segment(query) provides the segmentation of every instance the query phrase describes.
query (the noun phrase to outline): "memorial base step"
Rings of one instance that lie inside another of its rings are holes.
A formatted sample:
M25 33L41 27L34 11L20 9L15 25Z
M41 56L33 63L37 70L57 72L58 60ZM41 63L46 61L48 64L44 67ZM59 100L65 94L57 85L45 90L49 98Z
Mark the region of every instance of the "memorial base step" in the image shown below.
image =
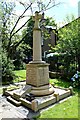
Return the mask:
M29 99L26 98L26 96L25 94L25 98L24 98L20 96L17 100L17 97L14 97L15 90L14 92L13 90L13 96L11 93L11 96L9 93L9 97L8 95L7 100L14 104L14 105L18 106L22 105L28 108L29 108L35 112L39 110L49 106L50 105L55 104L57 102L61 101L61 100L66 98L72 95L73 91L73 89L71 88L67 88L65 89L57 87L54 87L54 90L55 92L49 95L39 96L35 96L34 99L33 98L30 102ZM30 97L28 94L27 98L29 96ZM7 90L6 92L8 92ZM12 93L12 91L10 92Z
M8 95L7 100L17 106L17 107L21 105L21 102L16 100L10 96L9 97Z

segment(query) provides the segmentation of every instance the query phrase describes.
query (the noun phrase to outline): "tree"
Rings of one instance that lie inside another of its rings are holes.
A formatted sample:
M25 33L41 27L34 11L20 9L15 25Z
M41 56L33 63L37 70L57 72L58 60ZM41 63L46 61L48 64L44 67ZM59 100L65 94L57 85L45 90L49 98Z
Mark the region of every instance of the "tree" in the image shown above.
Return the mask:
M16 28L21 19L25 17L25 13L29 10L31 10L31 14L33 15L34 11L38 10L38 12L42 12L47 10L61 3L56 3L55 0L49 0L46 2L42 0L43 1L39 0L30 0L26 2L23 2L19 1L19 4L23 6L24 9L23 10L22 14L19 16L15 15L14 9L16 5L15 3L11 2L4 1L4 2L2 1L0 5L1 6L2 14L2 22L3 26L1 35L3 40L2 40L4 44L3 45L4 49L5 47L8 54L8 57L10 57L10 59L13 59L13 57L18 46L22 43L25 36L23 36L22 40L17 33L28 23L29 19L19 28L16 31ZM34 3L36 6L36 10L34 10ZM15 18L15 21L12 20Z
M11 23L10 21L10 17L14 4L9 3L7 8L7 4L4 3L6 2L2 2L2 5L0 2L0 6L1 10L0 8L0 13L1 19L2 17L0 24L1 22L0 27L0 34L1 38L0 43L1 48L0 49L1 55L0 53L2 60L1 58L2 66L1 64L2 78L2 82L11 82L13 79L14 75L13 71L14 67L12 62L7 56L6 47L7 49L8 41L8 35Z
M5 66L7 68L8 66L6 66L7 65L9 64L9 60L15 60L16 58L15 56L16 56L17 53L19 55L20 54L20 56L19 57L22 57L22 55L24 56L23 54L21 55L23 49L21 49L21 45L23 41L25 36L23 36L23 39L18 33L26 25L30 19L28 19L21 27L17 29L16 28L21 19L25 17L25 14L28 10L31 10L32 13L33 13L33 11L36 11L34 10L34 7L33 7L34 5L33 4L36 4L37 5L37 8L39 8L39 9L37 9L39 12L47 10L55 6L55 5L58 5L54 2L54 0L48 0L48 2L45 4L45 2L40 0L29 0L26 3L23 3L23 2L19 1L19 4L22 5L24 9L23 9L23 11L20 16L19 16L15 14L14 9L16 5L14 2L7 2L7 1L4 1L3 0L0 2L0 7L1 9L0 9L0 17L1 17L0 23L1 22L1 26L0 27L1 31L0 31L1 41L2 41L2 48L3 50L1 51L6 54L4 56L7 56L5 58L7 57L7 62L5 62L5 60L4 60L4 64L1 66L4 67L3 65L6 63L7 63ZM11 61L11 64L12 64L12 61ZM6 71L6 74L7 74L7 71ZM53 4L50 4L53 3ZM17 1L18 2L18 1ZM32 14L31 14L32 15ZM18 59L18 58L17 58Z
M33 21L31 16L30 20L29 20L27 25L25 29L23 29L22 34L22 36L25 36L23 40L22 47L23 49L24 47L24 52L23 52L25 55L26 57L27 55L28 59L32 56L32 53L33 49L32 51L33 45L33 33L34 21ZM45 21L42 25L41 21L42 23L42 18L40 22L40 23L42 35L43 35L44 39L45 40L49 39L50 35L50 34L46 27L47 25L54 26L56 25L54 20L50 17L46 17ZM26 47L25 48L25 46L26 46Z
M25 47L24 49L24 53L29 58L32 56L32 48L33 48L33 27L34 27L34 21L32 20L32 16L28 22L28 23L25 29L23 29L23 31L22 31L22 38L24 38L24 40L23 40L22 48L23 46ZM26 45L24 46L24 45ZM25 36L25 37L24 36ZM25 46L26 46L26 47Z
M79 32L80 26L80 17L76 19L73 19L74 17L72 16L72 22L68 21L69 23L64 26L63 27L59 29L58 33L58 37L59 39L56 46L53 50L57 51L61 53L66 53L66 55L64 59L64 62L69 73L69 70L71 73L74 69L74 71L79 70L80 72L80 32L79 34L80 30ZM71 18L67 17L68 20L71 20L69 19Z
M27 7L24 11L18 18L14 25L13 26L13 21L14 17L13 13L12 13L15 6L15 3L9 2L11 3L3 2L2 2L1 6L2 10L1 8L2 12L1 10L2 16L1 15L2 19L2 27L1 31L2 29L1 34L3 48L5 48L8 54L8 58L9 56L12 60L11 52L14 53L13 51L15 51L17 47L18 44L19 46L20 41L18 40L17 46L16 43L16 37L18 39L19 38L17 34L18 32L27 22L23 25L17 30L15 30L16 27L19 21L23 16L23 15L28 9L31 5L32 3Z
M16 16L16 19L13 25L12 24L12 20L13 22L12 18L12 16L14 20L15 14L13 12L15 5L15 3L11 2L9 3L8 1L8 3L4 1L5 2L1 2L2 15L2 19L3 29L5 30L2 30L6 32L2 34L3 36L5 33L5 38L4 35L3 37L1 37L5 39L3 40L6 47L7 53L8 53L8 57L12 58L12 56L14 53L13 51L16 51L16 49L19 45L20 44L22 43L23 39L23 37L20 41L19 39L16 43L15 37L20 30L26 25L29 20L29 19L18 29L16 31L16 27L22 18L25 17L26 10L27 12L30 8L33 15L34 9L35 8L31 5L36 4L37 8L38 11L40 12L45 11L55 6L56 5L58 5L53 1L55 0L50 1L52 0L48 0L48 2L46 3L40 0L32 0L30 1L25 2L27 3L20 2L22 1L18 2L24 7L24 9L21 15L20 16ZM6 42L6 38L8 38L8 39ZM12 54L10 54L11 52L12 51ZM6 31L7 29L7 33ZM52 3L54 4L51 4Z
M15 76L13 70L14 70L14 66L11 60L9 59L11 58L7 58L7 54L5 50L4 52L2 49L2 54L3 52L2 57L2 83L4 84L11 83Z

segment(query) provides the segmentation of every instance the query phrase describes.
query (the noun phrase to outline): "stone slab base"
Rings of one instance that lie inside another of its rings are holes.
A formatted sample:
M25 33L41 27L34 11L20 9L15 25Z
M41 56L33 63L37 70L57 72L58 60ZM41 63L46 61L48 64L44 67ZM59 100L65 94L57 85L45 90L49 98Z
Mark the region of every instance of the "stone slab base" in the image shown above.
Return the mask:
M17 106L21 104L24 106L25 106L31 109L36 112L37 111L43 108L55 103L63 99L68 97L68 96L72 95L72 88L64 89L60 88L56 88L55 86L54 90L55 88L55 92L50 95L35 97L34 100L30 101L26 100L27 99L22 97L18 98L18 103L17 101L16 103L17 99L16 97L14 101L13 97L14 95L13 96L11 91L11 96L9 91L9 95L10 96L12 97L9 97L8 96L8 101L12 102L10 101L12 101L13 104L13 102L18 105L15 106ZM4 92L7 93L8 91Z

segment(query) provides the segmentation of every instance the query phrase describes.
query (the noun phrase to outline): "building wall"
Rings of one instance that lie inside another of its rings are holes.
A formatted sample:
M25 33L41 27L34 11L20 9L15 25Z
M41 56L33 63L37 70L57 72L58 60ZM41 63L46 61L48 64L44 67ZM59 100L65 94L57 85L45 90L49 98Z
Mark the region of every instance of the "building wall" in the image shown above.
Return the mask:
M52 48L48 45L50 44L52 47L55 47L57 39L56 30L53 30L53 28L50 32L50 37L48 39L44 40L43 40L42 53L42 54L45 58L45 54L48 53L50 52L48 51Z

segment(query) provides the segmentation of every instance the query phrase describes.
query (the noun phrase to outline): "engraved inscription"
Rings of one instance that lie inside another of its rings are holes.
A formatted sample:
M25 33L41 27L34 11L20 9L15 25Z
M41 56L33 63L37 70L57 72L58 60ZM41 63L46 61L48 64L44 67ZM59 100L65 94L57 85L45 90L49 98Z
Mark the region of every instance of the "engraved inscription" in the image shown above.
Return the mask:
M43 85L49 84L49 79L48 66L42 66L36 65L30 64L32 65L28 65L27 68L27 73L26 77L27 75L26 79L26 83L29 84L33 85L34 86L38 86L36 87Z

